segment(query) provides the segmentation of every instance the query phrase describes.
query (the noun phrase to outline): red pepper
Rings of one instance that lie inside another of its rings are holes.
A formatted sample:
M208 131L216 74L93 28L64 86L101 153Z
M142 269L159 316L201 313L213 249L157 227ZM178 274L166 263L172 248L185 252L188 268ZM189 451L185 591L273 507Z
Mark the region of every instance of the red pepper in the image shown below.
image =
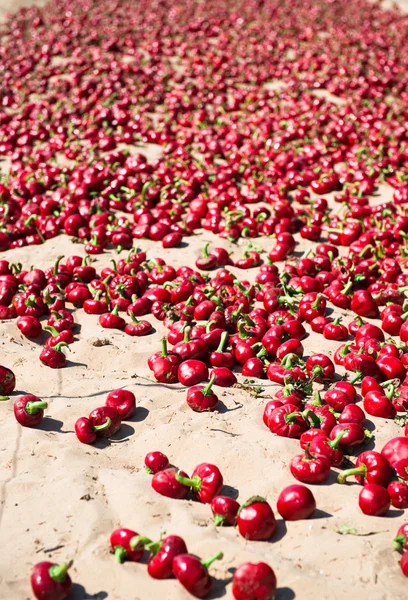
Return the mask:
M391 504L395 507L399 509L404 509L408 508L408 484L404 482L398 481L391 481L388 486L387 489L391 499Z
M379 313L378 307L369 291L367 290L359 290L354 293L352 298L350 308L358 315L364 317L369 317L373 318L378 317Z
M118 389L110 392L106 398L105 405L114 408L119 414L122 420L128 420L132 417L136 410L136 402L135 395L130 391L122 389Z
M35 564L31 576L31 586L35 597L39 600L65 600L72 594L72 582L68 570L72 563L63 563L58 565L51 562L46 561Z
M109 312L109 307L108 303L100 299L103 294L103 290L98 290L95 295L93 299L86 300L83 305L83 310L84 308L85 313L90 314L97 315L95 314L101 315Z
M13 372L8 367L0 366L0 398L5 400L8 394L12 393L15 388L16 382L15 376Z
M245 563L236 569L233 576L232 587L232 592L235 600L274 600L277 584L277 580L274 572L270 566L263 562L257 563Z
M321 436L316 436L311 442L308 448L310 455L316 458L323 456L327 458L331 466L339 466L343 462L344 456L342 451L338 447L341 440L346 434L347 429L340 431L334 440L330 440Z
M299 439L302 433L310 427L308 422L299 411L296 406L290 404L286 404L283 406L275 409L270 415L268 421L268 426L271 432L279 436Z
M207 463L202 463L195 468L190 479L179 472L176 476L177 481L185 486L189 486L195 494L198 500L202 503L210 503L214 497L218 495L222 488L223 484L223 477L217 466Z
M177 373L178 380L185 386L193 386L199 383L208 379L208 369L204 362L194 359L190 359L192 360L187 360L181 363L178 368Z
M99 324L104 328L113 329L117 329L121 330L125 328L126 322L122 317L118 316L118 310L120 309L116 305L111 313L104 313L99 316Z
M139 337L144 336L149 334L153 331L153 327L149 321L145 320L138 320L134 315L132 311L127 312L131 318L132 323L126 325L124 329L125 333L130 336Z
M121 564L125 561L139 562L142 558L144 553L144 545L140 540L137 532L126 528L121 528L112 532L110 539L110 543L112 551L115 555L117 562Z
M56 329L60 333L65 330L73 329L74 325L74 321L71 313L66 310L62 310L59 312L53 311L47 322L47 325L52 327Z
M354 404L348 404L343 410L339 416L337 421L341 424L354 423L361 425L364 423L366 416L364 411L358 406Z
M37 317L31 316L22 316L17 319L16 325L24 336L31 338L35 338L40 336L42 331L41 323Z
M54 327L50 326L45 326L44 329L52 334L52 336L46 340L46 346L54 347L61 342L63 342L68 345L74 343L74 335L72 330L65 330L59 333Z
M225 367L214 367L210 373L210 377L213 378L214 376L214 384L220 387L230 387L237 383L237 379L234 373L229 369Z
M75 426L75 432L79 441L85 444L93 444L96 440L98 434L111 426L111 421L108 417L103 424L96 426L92 423L90 419L82 417L76 421Z
M336 425L331 431L329 435L331 440L333 440L338 436L341 431L346 431L345 435L341 438L338 445L342 448L354 447L363 443L366 437L366 433L361 425L356 423L345 423Z
M32 427L38 424L42 421L44 414L44 410L48 408L48 404L46 402L42 401L35 395L26 395L21 397L14 402L14 412L16 420L22 425L28 427Z
M216 267L221 265L218 264L218 260L216 255L208 252L208 248L210 244L208 241L204 246L201 252L201 256L196 260L195 264L198 269L203 270L210 270Z
M293 476L299 481L303 483L320 483L324 481L328 478L330 471L330 464L328 459L323 456L316 458L313 457L307 452L307 448L304 454L297 455L290 461L290 470Z
M89 419L94 427L98 427L105 424L109 418L111 424L107 427L99 430L99 435L103 437L110 437L120 429L121 425L121 417L118 411L114 408L110 406L104 406L94 409L89 415Z
M154 542L147 538L139 537L139 540L144 544L145 548L151 555L147 566L148 574L155 579L168 579L174 577L173 570L173 561L176 556L187 553L188 551L185 542L181 537L174 535L170 535L165 537L158 542Z
M403 573L407 578L408 576L408 552L405 552L402 556L400 562L400 566Z
M390 497L386 489L381 485L374 483L366 483L361 490L359 496L359 504L360 508L364 514L372 516L380 516L386 513L390 506Z
M174 575L190 594L198 598L204 598L210 593L212 586L212 580L208 573L208 569L213 562L223 557L222 552L219 552L206 561L202 561L196 556L189 554L180 554L174 557L172 567Z
M280 493L277 502L277 510L284 520L291 521L301 520L310 518L314 513L316 509L316 502L312 492L306 487L302 485L295 484L287 487Z
M353 402L348 394L344 391L338 388L331 388L327 390L324 396L324 401L336 411L341 412L345 407Z
M215 496L211 502L211 509L214 516L214 522L216 526L225 525L235 525L236 520L238 511L240 506L238 502L233 499L229 497L223 496Z
M394 539L392 544L394 549L400 551L404 551L408 550L408 523L404 523L404 524L400 526Z
M346 340L348 336L348 331L346 327L340 323L341 319L342 318L338 317L332 322L330 322L324 326L323 331L323 335L326 339L331 340L339 341Z
M267 541L274 535L276 528L276 520L272 509L267 501L263 498L259 496L254 496L240 506L237 515L237 523L239 532L244 539L255 541Z
M388 419L393 419L396 415L396 410L391 400L394 393L394 387L390 386L388 390L376 391L371 391L366 394L363 402L364 410L369 414L373 416Z
M52 347L45 346L41 352L39 357L41 362L47 366L51 368L63 368L66 364L66 357L61 350L61 348L69 345L64 342L59 342L56 346Z
M212 367L223 367L232 368L234 364L234 357L232 353L224 350L228 337L228 332L223 332L218 348L210 354L209 361Z
M309 377L313 377L314 380L320 383L332 380L335 373L335 369L334 365L329 357L323 354L314 354L307 359L306 364L306 371Z
M149 452L146 456L144 461L145 465L145 471L149 474L154 474L165 469L169 466L169 460L167 456L162 453L158 451L152 451L154 452Z
M204 387L197 386L193 387L188 390L186 399L187 403L191 409L198 412L211 411L217 406L218 402L218 398L216 394L211 389L216 379L216 375L212 375L209 383Z
M161 383L173 384L178 382L178 367L170 357L164 358L158 358L153 362L152 367L153 373L157 381Z
M168 359L169 363L174 364L176 367L181 361L181 356L174 352L168 352L167 347L167 342L166 338L162 338L161 342L162 348L160 352L157 352L150 356L148 360L148 365L151 370L153 370L153 366L155 361L160 358L164 358Z
M383 486L387 486L392 477L392 470L389 462L383 455L375 451L365 451L358 456L355 467L342 472L338 477L338 482L342 484L345 483L347 478L354 475L356 479L360 484L373 483Z
M381 453L388 461L393 468L399 460L408 459L408 437L396 437L386 443L381 452Z
M182 483L177 479L176 475L188 478L188 475L183 471L178 471L174 468L167 468L154 474L151 484L153 489L158 493L169 498L180 499L184 499L188 494L190 490L190 487Z

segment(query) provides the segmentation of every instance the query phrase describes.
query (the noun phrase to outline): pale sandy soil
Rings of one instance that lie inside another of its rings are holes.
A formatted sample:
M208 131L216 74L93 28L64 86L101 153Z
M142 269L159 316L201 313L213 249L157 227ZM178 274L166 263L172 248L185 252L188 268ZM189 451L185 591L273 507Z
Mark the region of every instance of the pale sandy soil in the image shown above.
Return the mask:
M185 404L185 387L155 384L145 363L149 355L158 349L163 328L152 318L157 333L146 338L132 339L119 332L102 331L94 317L75 311L77 341L71 347L67 369L52 371L38 361L39 345L22 338L14 322L0 322L0 363L10 366L17 375L17 393L33 393L50 403L45 421L38 429L23 429L14 420L11 402L0 404L0 473L1 493L0 516L0 598L10 600L32 599L28 578L32 565L39 560L75 560L70 574L76 583L73 599L144 600L181 600L189 598L176 581L159 582L148 577L145 564L127 563L119 567L108 552L109 533L118 526L126 526L154 539L164 532L183 535L191 551L203 557L222 549L226 558L214 565L210 572L218 579L211 598L232 598L230 582L232 569L245 561L266 561L275 569L278 579L277 600L348 600L367 596L374 600L406 600L407 584L398 567L398 555L391 550L391 541L399 527L406 519L401 511L391 510L386 519L362 516L357 503L359 485L338 486L333 473L328 485L312 487L320 510L313 520L286 524L279 518L278 533L270 543L247 542L232 528L214 528L209 507L192 501L176 501L159 496L150 488L150 480L143 470L143 458L149 450L165 451L172 463L190 473L196 464L206 461L218 464L224 476L228 494L237 494L242 502L256 493L265 496L274 508L279 491L294 481L287 468L291 457L298 452L298 442L275 437L262 425L262 408L277 387L262 381L263 395L255 397L243 389L218 390L223 403L221 410L210 414L193 414ZM100 442L91 447L79 444L73 431L75 420L101 404L110 390L123 387L136 393L138 408L133 421L126 423L110 443ZM83 247L62 236L39 247L4 252L3 258L45 268L60 255L84 254ZM166 250L146 240L140 244L150 257L161 256L174 265L192 264L203 242L217 239L207 232L188 240L185 250ZM401 430L393 423L373 418L369 428L375 430L375 445L377 449ZM332 353L338 344L327 342L320 336L305 339L308 354L318 351ZM357 529L358 535L341 535L337 530L344 524ZM96 266L106 266L112 252L97 258ZM390 190L382 187L377 201L391 198ZM0 7L9 10L22 3L1 1ZM255 241L267 249L271 241ZM102 347L97 340L108 340ZM237 257L242 249L234 248Z

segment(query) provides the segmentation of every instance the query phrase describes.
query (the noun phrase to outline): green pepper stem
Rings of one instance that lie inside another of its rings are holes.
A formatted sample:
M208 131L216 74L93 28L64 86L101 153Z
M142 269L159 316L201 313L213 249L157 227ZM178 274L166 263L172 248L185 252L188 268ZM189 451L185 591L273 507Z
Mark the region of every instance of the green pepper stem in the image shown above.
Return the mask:
M164 336L161 341L161 355L162 357L166 357L168 356L167 341L167 340Z
M333 449L337 449L340 441L349 430L350 429L345 429L341 431L340 431L338 435L336 436L334 440L328 442L328 445Z
M93 426L95 427L93 428L95 432L103 431L107 429L111 426L111 420L108 416L107 419L105 423L101 425L97 426Z
M115 556L116 560L119 564L122 564L127 558L128 554L126 550L123 546L117 545L119 546L115 546L114 551Z
M9 396L0 396L0 401L5 401L9 400Z
M214 517L214 522L215 526L221 526L223 525L225 521L225 517L220 514L215 514Z
M143 536L137 535L139 536L135 536L130 540L129 545L132 550L135 550L138 546L143 545L141 546L146 546L153 543L149 538Z
M48 408L48 406L47 402L43 401L35 401L33 402L28 402L25 406L25 410L29 415L33 415L37 414L40 410L44 410Z
M198 476L195 476L192 478L185 477L177 473L176 476L177 481L183 485L184 485L191 488L194 492L196 492L200 491L202 483L202 479Z
M367 473L367 469L366 465L363 464L358 467L353 468L346 470L339 474L337 479L338 483L343 484L345 483L347 478L353 476L362 476L364 479Z
M50 576L55 582L62 583L65 581L68 569L69 569L72 563L62 563L59 565L55 565L49 568L49 572L48 570Z
M202 394L205 396L206 396L210 395L212 386L214 385L216 379L216 375L217 374L213 373L209 382L205 387L201 389Z
M44 325L44 330L48 331L53 335L51 336L55 337L60 334L59 333L53 326L46 325L45 327Z
M219 552L217 553L208 559L201 561L201 563L206 569L210 569L209 568L214 561L218 560L223 558L223 553L221 552Z
M407 539L405 535L401 534L400 534L396 536L392 542L392 545L394 549L398 551L402 551L407 543Z
M224 331L221 336L219 345L216 351L220 353L224 351L225 344L229 334L228 333L227 331Z
M351 384L353 384L357 382L362 379L363 373L360 371L356 371L355 374L350 381Z

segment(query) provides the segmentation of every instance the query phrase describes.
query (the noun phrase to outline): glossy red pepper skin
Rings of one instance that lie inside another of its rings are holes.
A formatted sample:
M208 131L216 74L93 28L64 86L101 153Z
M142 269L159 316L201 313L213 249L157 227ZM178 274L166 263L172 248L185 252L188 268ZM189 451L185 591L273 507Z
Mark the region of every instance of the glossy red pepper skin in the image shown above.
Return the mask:
M346 432L339 442L340 449L357 446L363 443L365 439L366 435L364 429L360 424L354 423L345 423L336 425L332 430L329 435L330 439L334 440L341 432L346 430Z
M34 566L31 576L31 585L34 595L37 600L66 600L71 595L72 589L72 582L67 570L69 565L64 563L60 565L46 561L42 561Z
M387 489L380 485L375 483L366 483L361 490L359 496L359 506L363 513L370 516L380 516L386 513L389 509L391 500Z
M42 331L41 323L37 317L31 316L22 316L17 319L16 324L22 334L30 338L35 338L40 336Z
M135 396L132 392L128 390L118 389L110 392L107 397L105 402L106 406L113 408L118 412L122 420L127 420L131 418L134 414L136 410L136 401Z
M16 381L14 373L8 367L0 366L0 395L6 396L10 394L15 389Z
M222 553L219 553L207 561L202 561L196 556L189 554L180 554L174 557L172 569L174 575L190 594L198 598L205 598L210 592L212 588L212 581L207 569L213 561L222 557Z
M187 396L186 400L189 407L193 410L197 412L201 412L214 410L218 403L218 396L211 390L216 378L214 374L211 378L210 382L204 387L199 386L195 386L191 388L187 391Z
M179 482L176 477L177 474L187 478L189 476L183 471L178 471L174 468L167 468L156 473L153 477L151 483L152 488L158 493L169 498L180 499L186 498L190 490L190 487Z
M291 459L290 466L290 470L293 476L299 481L303 483L320 483L324 481L328 478L330 471L330 464L328 459L324 456L316 458L306 454L300 454Z
M125 561L138 562L142 559L144 552L144 545L140 542L136 543L136 545L131 543L133 541L137 541L138 533L132 530L125 528L121 528L112 532L110 539L111 550L115 555L117 562L121 564Z
M358 456L355 468L349 469L345 471L338 476L338 483L345 483L347 477L354 475L356 479L360 484L373 483L383 486L387 486L391 479L392 475L392 469L387 459L381 454L375 451L365 451Z
M388 461L393 468L399 461L403 459L408 459L408 437L396 437L386 443L381 452L381 453Z
M331 466L340 466L344 459L343 451L338 448L339 443L347 432L344 430L339 433L336 440L330 440L321 436L316 436L311 442L308 448L308 451L310 455L316 458L321 457L327 458Z
M277 509L282 518L289 521L301 520L310 518L314 513L316 509L316 502L312 492L307 487L297 484L286 487L280 494L277 501Z
M211 508L214 518L214 523L216 526L225 525L235 525L238 511L240 507L239 503L233 499L229 497L223 496L215 496L211 502Z
M178 474L176 477L179 482L191 488L198 500L202 503L210 503L214 497L218 495L222 488L223 484L223 478L221 473L217 466L209 463L202 463L195 468L190 479Z
M236 569L233 576L232 591L235 600L274 600L277 586L277 580L274 572L270 566L262 562L257 563L245 563Z
M268 426L271 432L279 436L299 439L302 433L308 429L309 425L306 419L301 414L296 406L289 404L283 406L273 410L268 419Z
M61 347L68 345L64 342L59 342L55 347L47 346L44 347L40 354L40 361L45 365L53 369L58 368L63 368L66 364L66 358L65 354L61 351Z
M390 496L392 506L399 509L404 509L408 508L408 485L406 482L396 481L391 481L388 486L387 490Z
M59 333L56 329L51 326L46 325L44 329L52 334L51 337L47 338L46 342L46 346L54 347L58 345L59 343L63 342L68 345L74 343L74 335L72 330L64 330Z
M109 437L116 433L120 429L121 425L121 418L119 412L114 408L110 406L104 406L94 409L89 415L89 419L94 427L104 426L109 418L110 420L110 425L107 427L99 431L99 435L102 437Z
M266 541L272 538L276 530L276 520L272 509L268 502L263 497L255 496L240 506L237 516L237 523L239 532L244 539L255 541Z
M44 410L48 407L47 403L42 401L36 395L26 395L21 397L14 402L14 414L17 421L22 425L26 427L32 427L38 424L42 421L44 414Z
M208 369L206 365L202 361L191 359L183 362L178 366L177 375L178 379L182 385L189 386L193 386L208 379Z
M93 444L96 440L97 436L94 427L89 419L85 417L80 417L75 424L75 432L78 439L81 443L88 444Z
M145 458L144 462L145 466L145 471L149 474L154 474L165 469L169 466L169 461L168 457L164 454L158 451L154 451L148 453Z
M334 378L335 370L334 365L330 358L324 354L314 354L307 359L306 364L306 371L309 377L313 376L315 381L321 383L326 381L330 381Z
M220 387L230 387L237 383L237 379L234 373L229 369L225 367L215 367L211 370L210 375L211 379L214 378L214 384Z
M407 577L408 577L408 552L404 552L402 556L400 562L400 567L403 574Z
M174 535L170 535L165 537L158 542L145 541L146 550L151 553L147 568L149 575L154 578L160 580L173 578L173 561L176 556L187 553L188 551L185 541L181 537Z
M382 390L381 392L377 391L372 391L368 392L364 398L363 404L365 412L370 415L386 419L393 419L396 415L397 411L391 401Z
M157 358L153 363L152 366L153 373L156 380L161 383L173 384L178 382L178 366L171 361L170 357Z
M354 404L348 404L343 410L340 415L338 419L339 424L356 423L362 425L366 418L365 412L358 406Z

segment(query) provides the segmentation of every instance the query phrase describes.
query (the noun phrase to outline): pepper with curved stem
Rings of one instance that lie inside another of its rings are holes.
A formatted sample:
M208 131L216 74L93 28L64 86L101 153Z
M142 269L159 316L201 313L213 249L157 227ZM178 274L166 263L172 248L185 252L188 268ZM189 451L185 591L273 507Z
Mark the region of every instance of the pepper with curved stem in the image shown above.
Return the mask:
M363 485L367 483L374 483L385 487L390 482L392 475L392 469L387 459L381 454L375 451L364 451L357 459L355 467L342 472L338 476L338 483L343 484L345 483L348 477L354 476L359 483Z
M21 397L14 402L14 414L17 421L22 425L26 427L32 427L38 424L42 421L44 414L44 410L48 408L47 402L41 401L37 396L31 395L26 395Z
M148 538L142 536L138 536L130 541L130 546L133 547L143 543L145 548L150 554L150 556L147 567L149 575L156 579L169 579L174 577L172 568L174 558L181 554L185 554L188 552L187 547L184 541L181 537L174 535L170 535L161 539L158 542L154 542Z
M209 463L202 463L195 468L190 478L183 476L179 471L176 475L177 481L183 485L191 488L198 500L202 503L210 503L214 497L218 495L222 488L223 484L223 478L221 473L217 466Z
M186 400L189 407L193 410L197 412L211 411L218 405L218 396L212 391L212 387L216 379L216 375L212 374L210 381L205 387L195 386L191 388L187 391L187 396Z
M208 573L208 569L214 561L223 558L223 552L218 552L209 559L202 561L196 556L189 554L180 554L173 558L173 573L180 583L194 596L198 598L204 598L210 593L212 586L212 580Z
M72 582L67 570L72 566L72 561L68 563L62 563L58 565L47 561L43 561L34 566L31 576L31 586L35 597L39 600L64 600L68 599L72 591Z
M137 532L126 528L121 528L112 532L110 539L110 543L113 554L114 553L116 561L120 564L126 561L138 562L142 559L144 552L144 544Z
M96 440L99 433L110 428L111 426L111 419L107 418L105 423L98 425L93 425L90 419L85 417L81 417L76 421L75 426L75 432L78 439L81 443L88 444L93 444Z

